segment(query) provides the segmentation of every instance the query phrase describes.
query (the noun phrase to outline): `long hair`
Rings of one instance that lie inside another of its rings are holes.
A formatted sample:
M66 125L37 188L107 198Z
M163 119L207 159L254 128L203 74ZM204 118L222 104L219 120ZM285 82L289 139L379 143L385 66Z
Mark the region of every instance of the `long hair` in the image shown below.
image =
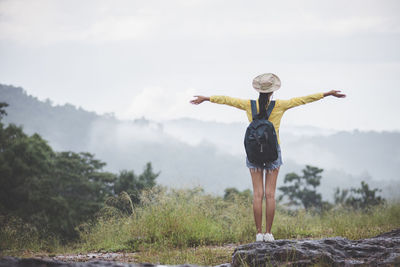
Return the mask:
M257 114L257 118L260 119L264 118L266 117L267 109L266 107L268 106L269 102L270 95L272 95L272 91L271 93L260 93L258 100L259 108L259 113Z

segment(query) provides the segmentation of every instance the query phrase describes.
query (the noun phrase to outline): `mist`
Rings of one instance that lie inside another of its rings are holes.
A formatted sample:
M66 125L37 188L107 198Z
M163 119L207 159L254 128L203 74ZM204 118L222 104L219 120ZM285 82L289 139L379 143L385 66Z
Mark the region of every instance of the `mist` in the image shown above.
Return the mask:
M245 163L245 154L243 140L247 123L224 123L186 118L173 120L155 121L143 117L132 120L119 120L111 114L101 115L70 105L56 106L50 101L41 101L29 95L21 88L1 85L0 98L11 105L7 108L8 116L4 117L5 122L22 125L27 133L40 133L54 149L60 151L71 150L76 152L85 151L92 153L107 164L105 169L114 172L125 170L133 170L137 173L141 172L147 162L152 162L155 171L160 171L158 183L175 188L202 186L207 192L222 195L227 187L234 187L240 190L252 189L250 175ZM290 172L300 173L306 164L323 168L321 184L317 189L322 194L323 199L332 201L333 191L336 187L344 188L359 187L361 181L365 180L373 187L381 188L384 196L390 198L397 198L399 193L392 189L399 184L398 173L400 173L400 133L396 132L353 131L349 132L314 127L282 124L280 132L283 162L276 186L282 186L285 175Z

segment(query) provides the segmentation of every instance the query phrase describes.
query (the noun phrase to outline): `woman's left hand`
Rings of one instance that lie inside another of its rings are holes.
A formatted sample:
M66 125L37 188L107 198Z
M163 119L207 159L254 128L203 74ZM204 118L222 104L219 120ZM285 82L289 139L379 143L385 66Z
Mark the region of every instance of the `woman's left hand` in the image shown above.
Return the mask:
M324 97L331 95L339 98L343 98L347 96L346 95L339 92L342 92L338 90L331 90L331 91L324 93Z

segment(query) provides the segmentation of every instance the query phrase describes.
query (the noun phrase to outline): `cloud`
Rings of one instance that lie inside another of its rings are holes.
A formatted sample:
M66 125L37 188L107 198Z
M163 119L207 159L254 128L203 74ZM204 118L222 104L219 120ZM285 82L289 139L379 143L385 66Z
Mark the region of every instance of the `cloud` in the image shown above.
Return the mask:
M277 2L257 1L251 3L239 1L184 1L180 0L160 1L72 1L68 0L60 1L42 0L28 1L2 0L0 4L0 40L8 40L31 44L44 45L62 42L73 42L96 43L143 40L159 40L165 38L229 38L233 37L248 38L254 38L292 34L296 35L309 34L332 34L383 33L396 34L400 32L398 12L400 4L395 1L352 1L349 5L348 1L323 2L317 1L281 1Z
M155 31L155 27L159 24L157 17L149 16L146 10L130 5L126 6L127 10L131 10L131 12L119 11L125 7L120 5L110 6L109 2L99 1L84 1L86 2L40 0L36 1L17 1L3 0L0 4L0 40L10 40L25 44L45 45L63 42L72 42L95 43L110 42L143 39L150 33Z
M191 88L182 91L159 87L149 87L142 90L132 101L130 105L121 116L123 119L133 119L143 117L150 118L153 120L161 120L179 118L187 116L195 116L196 115L189 101L193 96L197 90Z

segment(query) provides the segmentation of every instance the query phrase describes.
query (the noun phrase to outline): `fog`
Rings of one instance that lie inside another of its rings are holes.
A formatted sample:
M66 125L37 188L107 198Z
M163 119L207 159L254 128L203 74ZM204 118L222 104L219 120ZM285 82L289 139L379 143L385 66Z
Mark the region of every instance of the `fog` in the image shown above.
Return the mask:
M191 187L200 185L208 192L222 195L226 187L235 187L241 190L252 188L249 172L245 164L245 154L243 140L247 123L226 123L198 120L190 118L160 121L141 118L134 120L119 120L111 115L99 115L71 105L58 106L49 101L43 102L32 96L22 89L11 86L0 85L0 99L10 105L7 109L8 115L3 119L7 123L15 123L22 126L27 133L32 134L36 132L42 135L56 151L72 150L76 152L85 151L92 153L107 164L105 168L110 171L133 170L137 173L141 172L147 162L151 162L155 170L161 172L158 178L158 183L174 187ZM395 188L399 184L400 162L400 132L354 131L339 131L306 125L300 126L283 123L280 129L283 164L278 178L277 187L281 186L286 173L291 172L300 173L306 164L323 168L321 185L318 189L322 194L324 199L331 200L334 188L358 187L363 179L373 186L383 189L384 196L393 198L399 195Z
M245 164L245 154L243 144L243 137L247 124L206 122L190 119L182 119L159 123L144 120L133 122L121 122L111 125L101 122L96 122L92 125L90 143L86 150L93 151L100 158L106 161L112 170L118 170L128 168L140 170L146 161L151 161L156 169L161 171L159 183L175 187L189 187L199 185L204 187L206 191L222 195L224 189L228 187L235 187L241 190L251 188L251 179ZM313 133L309 127L299 127L291 126L287 128L296 134L286 133L282 135L283 164L278 180L277 187L283 185L283 179L286 173L294 171L300 173L306 164L319 167L325 169L319 190L323 195L324 199L332 201L334 187L344 188L359 187L362 179L372 186L384 189L383 195L391 198L399 195L393 188L393 184L399 184L398 173L400 173L399 146L391 151L390 156L385 156L385 151L379 151L379 146L391 146L395 144L400 144L400 133L391 133L337 132L315 128ZM352 146L347 144L360 139L366 140ZM365 146L371 142L378 142L377 146ZM342 145L343 138L351 140ZM301 130L305 128L309 130L305 133ZM325 142L326 146L320 143Z
M247 122L242 112L214 105L206 105L193 108L188 101L195 94L213 95L218 94L254 99L258 95L251 85L252 78L261 73L274 72L281 78L282 88L275 93L276 98L282 99L335 89L342 90L349 96L344 100L326 99L314 105L285 115L284 121L292 125L311 125L322 128L350 131L355 129L383 131L400 130L400 122L397 118L400 80L400 26L400 3L394 0L283 1L254 1L250 4L242 1L207 0L135 1L97 1L51 0L26 1L2 0L0 4L0 82L24 87L32 94L43 100L49 98L57 104L69 103L100 114L114 113L118 119L131 120L144 116L152 120L162 121L189 117L207 121L230 122Z

